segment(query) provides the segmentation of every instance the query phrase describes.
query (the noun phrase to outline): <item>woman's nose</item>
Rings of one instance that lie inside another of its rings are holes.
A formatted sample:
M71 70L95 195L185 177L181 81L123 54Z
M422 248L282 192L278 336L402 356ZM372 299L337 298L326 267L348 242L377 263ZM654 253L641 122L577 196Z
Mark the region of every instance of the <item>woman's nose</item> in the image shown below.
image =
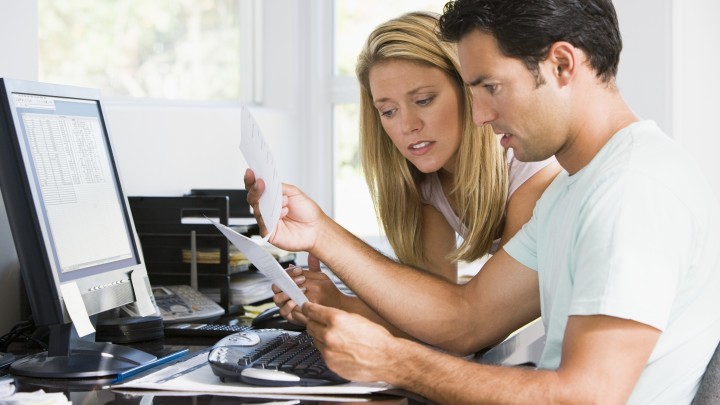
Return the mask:
M415 114L411 112L406 112L401 115L401 119L402 131L404 134L408 134L414 132L418 130L422 127L422 122L420 118Z

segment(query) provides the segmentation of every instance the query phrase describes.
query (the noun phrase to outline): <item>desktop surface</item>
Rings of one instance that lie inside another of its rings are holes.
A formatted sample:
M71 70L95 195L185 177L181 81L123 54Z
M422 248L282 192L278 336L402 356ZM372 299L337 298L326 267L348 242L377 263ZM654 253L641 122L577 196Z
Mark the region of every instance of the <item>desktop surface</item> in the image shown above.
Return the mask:
M236 396L216 394L217 395L201 394L175 393L163 391L142 391L126 389L122 391L110 387L114 378L79 378L75 379L35 378L15 376L15 384L17 392L34 392L40 389L48 393L61 392L74 404L92 405L129 404L189 404L266 403L279 400L260 395L255 397L243 396L241 400ZM220 338L208 336L196 336L192 337L182 336L166 337L162 339L129 344L127 345L154 355L159 358L186 348L192 353L206 350L218 342ZM393 390L392 395L384 393L365 395L338 395L327 396L327 401L321 400L322 396L307 397L288 395L282 397L287 400L297 400L299 404L315 404L338 403L332 398L339 397L355 399L359 402L375 404L428 404L425 400L399 390ZM18 357L36 352L42 349L26 343L17 342L10 346L10 351ZM225 322L237 322L236 318L226 317ZM8 371L0 371L0 377Z
M101 405L120 404L185 404L266 403L273 400L262 396L239 398L235 396L200 394L180 394L162 391L118 391L110 388L112 378L96 379L48 379L21 377L16 377L16 389L21 392L33 392L41 389L47 392L62 392L74 404ZM544 340L544 331L540 320L536 320L523 328L517 333L475 359L478 363L489 364L499 364L515 366L536 363L541 353ZM162 339L131 344L131 346L160 357L187 348L192 352L206 350L216 344L219 338L210 336L167 336ZM369 395L352 395L357 403L388 404L431 404L433 403L414 394L399 390L391 390L385 392ZM9 350L18 357L40 350L24 343L15 343ZM328 401L298 397L287 396L283 399L297 399L299 404L319 404L336 403L332 396L328 396ZM230 325L248 321L227 315L221 321Z
M194 394L157 391L116 390L110 387L113 378L87 379L47 379L23 377L15 377L15 385L18 392L34 392L41 389L47 393L62 392L73 404L94 405L127 404L145 404L149 403L158 404L208 404L267 403L273 400L271 395L244 396L240 399L235 395L212 395L204 393ZM321 400L322 396L307 397L288 395L281 396L287 400L297 400L299 404L313 404L336 403L336 397L341 397L355 399L359 402L375 404L426 404L425 400L402 396L403 392L395 391L395 395L382 394L362 395L327 396L327 401ZM193 351L204 350L207 346L173 346L163 345L161 352L154 352L160 357L164 353L175 351L185 347ZM149 353L152 349L145 348Z

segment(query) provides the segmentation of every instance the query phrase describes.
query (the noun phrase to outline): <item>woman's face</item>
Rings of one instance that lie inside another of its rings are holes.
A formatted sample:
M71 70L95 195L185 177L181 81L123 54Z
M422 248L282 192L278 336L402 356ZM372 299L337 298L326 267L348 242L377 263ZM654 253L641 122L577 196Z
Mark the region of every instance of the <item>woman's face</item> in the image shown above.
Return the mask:
M374 65L369 72L369 83L374 105L378 112L383 127L400 153L423 173L435 172L442 168L452 171L461 139L460 108L461 92L457 85L445 72L440 69L403 60L390 60Z

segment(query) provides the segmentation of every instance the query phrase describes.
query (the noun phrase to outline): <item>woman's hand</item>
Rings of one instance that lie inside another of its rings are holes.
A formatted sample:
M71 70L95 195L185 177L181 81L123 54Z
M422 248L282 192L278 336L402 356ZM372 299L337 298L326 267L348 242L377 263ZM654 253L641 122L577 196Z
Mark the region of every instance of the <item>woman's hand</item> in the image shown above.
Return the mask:
M309 301L318 303L328 306L340 308L342 305L342 299L344 295L335 285L329 277L321 271L320 262L314 255L308 255L308 270L304 270L300 267L291 266L287 270L288 274L306 295ZM295 302L285 293L274 284L272 287L275 293L273 300L280 309L280 313L284 318L293 323L301 325L306 325L306 318Z

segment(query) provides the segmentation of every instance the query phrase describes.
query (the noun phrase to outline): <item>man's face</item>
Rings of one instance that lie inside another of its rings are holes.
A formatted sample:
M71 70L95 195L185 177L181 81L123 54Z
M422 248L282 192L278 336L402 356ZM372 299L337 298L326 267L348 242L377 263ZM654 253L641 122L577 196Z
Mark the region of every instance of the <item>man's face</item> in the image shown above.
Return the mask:
M520 60L502 55L493 36L476 30L463 37L458 44L458 51L462 77L472 90L473 98L473 119L477 125L490 124L496 134L502 135L501 143L504 148L513 148L515 156L522 161L540 161L552 156L562 147L567 131L562 124L567 121L563 115L567 109L562 108L562 95L556 83L549 62L540 62L540 78L536 78ZM538 86L538 79L545 83Z

